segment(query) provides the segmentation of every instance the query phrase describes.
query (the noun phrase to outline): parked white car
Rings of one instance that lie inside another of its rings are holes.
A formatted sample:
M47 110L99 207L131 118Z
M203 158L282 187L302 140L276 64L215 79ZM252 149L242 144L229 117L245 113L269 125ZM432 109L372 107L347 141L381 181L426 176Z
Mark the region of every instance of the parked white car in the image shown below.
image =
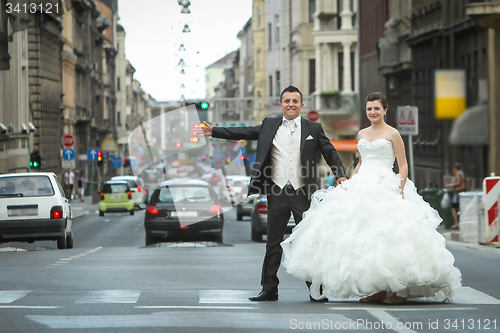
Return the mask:
M134 176L116 176L111 178L111 180L119 180L126 181L132 193L132 199L134 202L134 206L142 209L146 208L148 200L148 195L144 180L142 178Z
M54 173L38 173L24 173L4 174L0 175L0 242L18 241L31 243L35 241L46 240L56 240L58 249L73 248L72 214L70 205L60 181Z

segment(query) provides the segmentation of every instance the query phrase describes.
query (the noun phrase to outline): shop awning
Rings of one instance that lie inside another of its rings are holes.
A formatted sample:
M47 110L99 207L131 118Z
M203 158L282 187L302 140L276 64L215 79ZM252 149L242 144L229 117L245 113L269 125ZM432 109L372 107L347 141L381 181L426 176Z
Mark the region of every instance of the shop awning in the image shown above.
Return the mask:
M334 146L337 151L356 151L357 149L357 145L358 141L356 140L331 140L330 143Z
M488 105L480 104L469 108L464 111L463 114L454 121L451 132L449 136L449 142L453 145L488 145L489 141L488 140L489 127L488 122Z

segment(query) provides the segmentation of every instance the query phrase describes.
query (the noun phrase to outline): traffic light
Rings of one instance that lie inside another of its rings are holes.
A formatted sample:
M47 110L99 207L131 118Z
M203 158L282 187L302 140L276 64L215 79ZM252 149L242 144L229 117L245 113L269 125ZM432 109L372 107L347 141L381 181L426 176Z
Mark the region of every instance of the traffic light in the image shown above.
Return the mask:
M103 166L103 155L101 151L99 151L98 154L97 166L99 167Z
M41 167L41 157L38 150L34 150L31 154L30 159L30 165L32 168L37 169Z
M130 160L129 158L125 158L125 160L123 162L123 166L124 168L129 167L130 167Z
M209 104L208 102L202 102L200 105L201 109L206 110L208 109L210 105Z

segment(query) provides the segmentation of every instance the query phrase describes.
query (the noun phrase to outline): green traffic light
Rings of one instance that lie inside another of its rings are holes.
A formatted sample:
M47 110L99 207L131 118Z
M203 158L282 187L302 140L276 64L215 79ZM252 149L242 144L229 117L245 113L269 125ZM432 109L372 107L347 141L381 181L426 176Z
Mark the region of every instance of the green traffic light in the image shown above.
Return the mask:
M209 104L206 102L202 102L200 106L202 107L200 108L205 110L209 108Z
M38 163L36 162L34 162L33 165L35 168L38 167Z
M33 162L30 162L30 167L34 166L33 165Z

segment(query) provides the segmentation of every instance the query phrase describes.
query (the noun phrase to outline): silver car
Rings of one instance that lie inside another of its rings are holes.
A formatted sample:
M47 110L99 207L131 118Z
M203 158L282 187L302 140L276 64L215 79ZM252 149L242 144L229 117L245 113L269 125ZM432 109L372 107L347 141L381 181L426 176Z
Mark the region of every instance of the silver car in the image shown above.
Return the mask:
M134 176L116 176L111 178L111 180L116 181L126 181L132 193L132 199L134 202L134 206L141 209L145 209L148 201L148 195L144 180L142 178Z
M254 207L252 208L251 217L251 238L253 241L260 242L262 241L262 235L267 235L267 195L260 195L255 201ZM284 233L291 233L291 231L295 225L295 221L292 213L291 215Z

